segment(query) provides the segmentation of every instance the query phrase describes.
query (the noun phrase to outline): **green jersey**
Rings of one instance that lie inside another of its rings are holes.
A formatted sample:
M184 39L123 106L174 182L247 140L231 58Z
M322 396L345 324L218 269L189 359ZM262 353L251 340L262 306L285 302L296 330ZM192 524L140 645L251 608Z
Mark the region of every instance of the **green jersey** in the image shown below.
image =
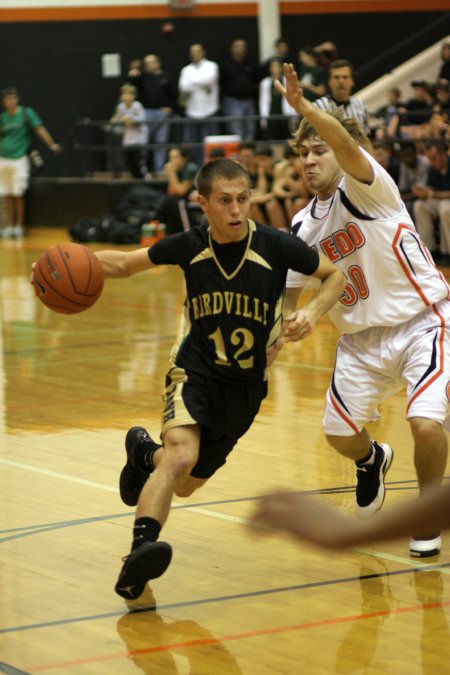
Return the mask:
M26 154L31 144L32 131L37 127L42 126L43 122L39 116L32 108L28 107L18 106L17 111L12 115L5 111L0 114L0 156L5 158L14 159L18 159Z

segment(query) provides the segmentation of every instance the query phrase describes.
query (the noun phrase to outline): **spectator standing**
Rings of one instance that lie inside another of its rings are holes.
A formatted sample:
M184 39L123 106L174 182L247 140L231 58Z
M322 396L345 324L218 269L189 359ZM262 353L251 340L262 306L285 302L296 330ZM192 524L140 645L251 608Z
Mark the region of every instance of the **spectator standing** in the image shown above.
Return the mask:
M430 164L425 185L416 185L411 189L416 199L414 203L414 211L416 227L421 237L429 249L436 263L442 265L450 265L450 162L446 143L441 140L432 140L426 144L426 155ZM439 248L435 231L434 219L438 218Z
M331 64L335 61L339 59L339 53L336 44L330 41L326 41L314 47L314 51L317 53L319 65L320 65L328 72Z
M239 117L243 119L230 120L227 124L229 133L239 135L242 140L252 140L255 135L255 119L245 119L256 115L255 99L257 91L257 67L249 61L247 42L242 39L235 39L231 44L229 57L219 64L220 74L220 84L222 96L222 111L224 116Z
M138 97L144 108L148 129L148 142L160 145L153 152L152 170L157 173L162 172L167 156L167 150L164 146L169 140L170 125L165 120L170 117L175 106L176 97L175 86L170 77L163 71L160 57L155 54L149 54L143 58L142 69L138 68L138 62L132 62L128 75L129 82L137 87Z
M270 65L270 75L262 80L259 86L259 101L260 125L264 132L268 140L284 140L290 135L288 117L298 118L295 112L276 88L275 83L278 80L283 81L283 63L278 60L273 60ZM286 118L270 119L272 116L281 116L282 114Z
M349 118L353 117L357 120L366 135L370 135L370 129L368 121L369 115L366 105L362 100L351 94L355 84L354 80L353 67L350 61L341 59L333 61L330 65L328 79L329 94L326 95L314 101L314 105L322 110L329 111L335 111L340 108L345 118Z
M187 144L203 143L205 136L217 134L217 123L211 119L218 114L219 106L219 69L218 64L207 59L204 47L198 42L189 47L191 63L181 69L178 85L180 96L184 98L185 106L185 115L188 121L185 127L184 140ZM203 148L195 147L192 151L192 157L197 164L201 164L203 160Z
M270 66L273 60L281 61L283 63L287 63L289 60L290 46L287 40L280 36L274 43L274 54L269 57L262 62L259 67L259 79L261 80L265 77L270 76Z
M142 147L147 143L148 133L145 110L142 104L136 100L136 88L130 84L124 84L120 89L120 101L111 120L112 123L119 123L123 126L122 143L125 153L126 165L133 177L138 178L143 178L146 173L145 157L146 157L145 149Z
M402 199L406 206L410 215L414 219L414 214L413 205L415 197L412 191L413 185L425 185L427 180L429 166L430 166L428 158L424 155L418 153L416 145L413 140L405 140L400 143L399 158L399 176L398 185Z
M20 105L18 91L15 87L8 87L2 91L2 103L5 110L0 115L0 196L5 199L8 222L7 226L0 231L0 236L5 237L12 236L21 238L24 234L24 227L25 205L24 195L29 184L30 168L30 161L28 154L32 139L33 131L43 141L52 152L57 153L61 152L61 147L55 141L43 124L42 120L33 108Z
M308 100L313 101L326 94L327 73L324 67L319 64L317 52L310 46L305 46L299 52L297 68L297 72L300 84L304 92L304 95Z

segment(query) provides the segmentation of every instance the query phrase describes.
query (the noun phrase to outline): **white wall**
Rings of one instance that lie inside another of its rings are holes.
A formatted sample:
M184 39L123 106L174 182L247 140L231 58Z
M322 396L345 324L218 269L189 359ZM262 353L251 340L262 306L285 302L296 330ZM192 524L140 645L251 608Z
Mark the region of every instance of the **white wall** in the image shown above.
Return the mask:
M402 100L407 100L413 96L413 90L409 83L413 80L422 79L432 83L436 82L441 63L440 55L442 43L450 41L450 36L435 44L380 78L366 87L356 92L357 96L361 98L366 104L370 112L374 111L386 103L386 91L395 86L400 88L402 95Z

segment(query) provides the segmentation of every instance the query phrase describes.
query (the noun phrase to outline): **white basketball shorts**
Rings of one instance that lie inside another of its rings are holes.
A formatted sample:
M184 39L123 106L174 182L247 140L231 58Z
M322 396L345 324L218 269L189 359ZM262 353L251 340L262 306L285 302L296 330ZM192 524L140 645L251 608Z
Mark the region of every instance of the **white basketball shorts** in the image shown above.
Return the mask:
M347 436L359 433L367 421L373 421L379 417L377 406L388 397L405 387L407 397L406 418L422 417L442 423L449 413L450 377L450 300L444 300L428 308L412 319L395 327L373 327L360 332L341 336L338 342L335 365L331 383L327 392L324 419L324 432L330 435Z
M25 192L28 186L30 171L30 164L28 156L26 155L17 159L12 159L0 157L0 196L22 196Z

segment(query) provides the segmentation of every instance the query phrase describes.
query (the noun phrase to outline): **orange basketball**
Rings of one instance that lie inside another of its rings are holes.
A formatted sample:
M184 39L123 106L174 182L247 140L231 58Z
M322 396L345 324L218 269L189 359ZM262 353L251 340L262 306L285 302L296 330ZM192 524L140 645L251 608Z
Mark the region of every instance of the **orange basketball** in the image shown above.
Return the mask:
M67 314L78 313L87 309L93 305L99 297L102 291L104 280L103 269L97 257L85 246L75 243L68 243L52 246L44 252L34 267L32 279L36 295L47 307L56 312Z

